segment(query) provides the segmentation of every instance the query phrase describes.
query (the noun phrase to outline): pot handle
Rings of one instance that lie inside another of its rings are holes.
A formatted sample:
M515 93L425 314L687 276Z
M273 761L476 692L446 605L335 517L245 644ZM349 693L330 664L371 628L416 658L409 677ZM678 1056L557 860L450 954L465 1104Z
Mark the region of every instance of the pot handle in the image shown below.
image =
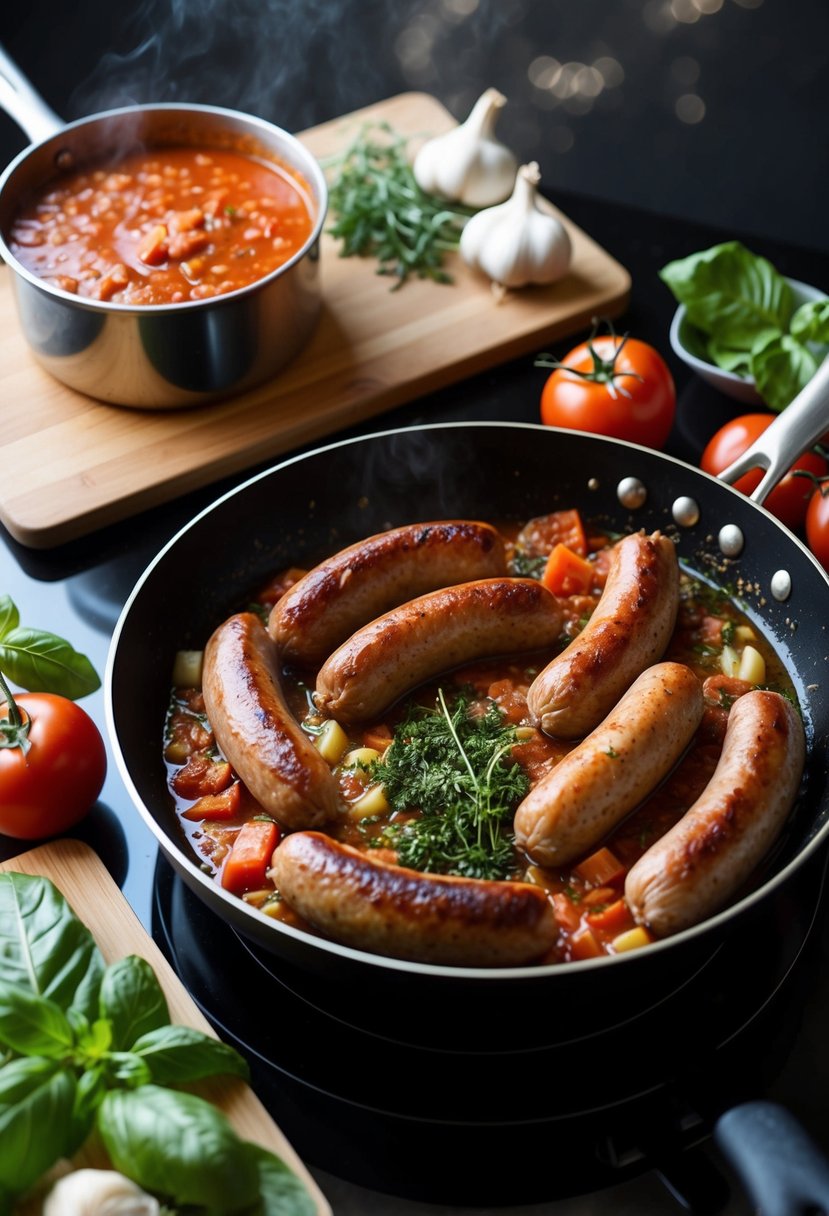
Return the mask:
M798 1213L829 1212L829 1162L793 1116L778 1104L766 1101L752 1101L733 1108L720 1117L714 1128L715 1141L738 1174L760 1216L793 1216Z
M829 432L829 356L819 366L814 376L749 448L735 461L718 475L720 479L730 484L748 471L759 468L767 471L750 497L761 504L798 458L812 447L821 436Z
M47 105L13 61L0 46L0 106L23 130L33 143L37 143L58 132L65 125L58 115Z

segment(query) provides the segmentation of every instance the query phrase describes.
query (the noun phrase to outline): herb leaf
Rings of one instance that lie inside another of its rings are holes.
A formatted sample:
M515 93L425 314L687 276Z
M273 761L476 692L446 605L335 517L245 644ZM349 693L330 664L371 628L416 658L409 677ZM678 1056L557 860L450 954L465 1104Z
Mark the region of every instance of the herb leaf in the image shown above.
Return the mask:
M3 635L0 641L0 669L15 683L31 692L51 692L76 700L89 694L100 687L100 680L90 660L78 652L66 641L48 632L18 626Z
M43 1173L71 1149L71 1125L76 1086L74 1078L58 1061L30 1057L11 1060L0 1069L0 1187L12 1194L23 1192L35 1184Z
M10 597L4 594L0 596L0 640L4 637L11 631L17 628L19 624L19 612L16 606Z
M366 124L337 162L337 170L329 186L329 202L336 221L328 231L343 242L340 256L375 256L380 264L377 274L391 275L398 279L393 289L401 286L411 274L443 283L451 282L451 278L443 269L444 253L457 249L463 225L473 211L459 206L449 210L444 202L425 193L416 182L406 154L406 141L387 124Z
M395 737L382 762L373 766L373 777L382 782L390 804L397 811L417 809L422 814L401 825L394 839L400 863L411 868L477 878L505 878L513 867L513 839L510 829L513 809L530 787L525 771L507 758L516 741L515 728L504 724L501 710L493 703L484 715L471 716L467 697L459 695L451 711L441 689L434 710L415 705L395 732Z
M74 1038L72 1028L65 1014L54 1001L34 993L29 987L0 980L0 1042L17 1054L46 1057L52 1059L63 1059L72 1049Z
M162 1085L173 1085L193 1081L218 1074L234 1075L247 1080L249 1073L247 1063L233 1047L190 1027L181 1025L167 1025L147 1033L134 1043L131 1051L146 1063L153 1081Z
M169 1011L163 992L151 967L146 960L133 955L118 960L106 969L101 986L100 1001L101 1014L111 1023L114 1048L121 1050L131 1049L138 1039L145 1034L170 1023Z
M259 1177L260 1201L249 1216L314 1216L317 1209L314 1201L303 1183L284 1162L272 1153L257 1145L249 1143L244 1146L257 1167Z

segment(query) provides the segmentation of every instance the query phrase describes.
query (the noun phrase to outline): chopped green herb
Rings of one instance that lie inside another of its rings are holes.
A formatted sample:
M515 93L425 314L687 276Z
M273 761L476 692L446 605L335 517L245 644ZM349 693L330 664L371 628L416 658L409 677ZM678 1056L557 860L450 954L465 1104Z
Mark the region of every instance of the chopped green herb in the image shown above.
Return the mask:
M467 696L460 695L451 710L441 689L434 709L415 705L401 723L383 759L374 764L372 776L382 782L391 807L397 811L418 809L422 815L397 826L392 823L400 863L411 868L477 878L507 878L514 866L511 820L516 803L529 791L529 779L522 767L509 761L508 754L516 741L515 727L504 724L501 710L493 703L484 715L471 716Z
M606 755L612 759L616 759L620 757L620 753L610 746L606 750Z
M449 209L444 202L425 193L417 184L406 154L406 141L386 123L365 125L353 142L336 161L337 170L329 186L329 201L335 221L329 232L343 242L340 256L375 256L380 264L377 274L394 276L397 281L393 289L400 287L411 274L443 283L451 282L451 276L443 269L444 253L456 250L465 221L474 211L459 206Z
M735 638L736 626L734 620L726 619L723 623L721 634L723 645L732 645Z
M547 557L543 555L533 555L524 550L516 549L513 555L510 565L510 573L517 577L526 577L540 579L547 564Z

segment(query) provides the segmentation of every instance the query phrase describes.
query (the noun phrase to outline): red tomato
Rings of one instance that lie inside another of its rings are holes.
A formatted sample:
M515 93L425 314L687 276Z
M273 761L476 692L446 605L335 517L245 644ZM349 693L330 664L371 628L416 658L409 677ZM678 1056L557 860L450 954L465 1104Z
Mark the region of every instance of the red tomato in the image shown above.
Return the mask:
M700 466L704 471L716 475L736 460L774 420L775 414L749 414L740 416L728 422L711 438L702 455ZM765 507L793 531L803 527L810 499L815 491L814 482L808 477L792 476L790 471L765 499ZM815 452L804 453L793 465L792 469L804 470L818 477L826 476L827 462ZM762 470L754 470L738 479L733 485L748 496L756 487L762 478Z
M25 754L20 746L0 746L0 833L20 839L39 839L63 832L81 819L94 803L103 785L107 767L105 747L98 728L86 712L71 700L51 693L23 693L14 698L22 717L30 720L29 738L30 746ZM0 718L8 718L8 707L0 704Z
M812 495L807 508L805 525L808 544L812 552L825 569L829 572L829 493L825 494L818 490Z
M572 350L545 382L541 399L541 420L546 425L582 430L630 441L654 448L661 448L668 438L674 419L676 399L674 382L666 363L654 348L637 339L606 335L592 338Z

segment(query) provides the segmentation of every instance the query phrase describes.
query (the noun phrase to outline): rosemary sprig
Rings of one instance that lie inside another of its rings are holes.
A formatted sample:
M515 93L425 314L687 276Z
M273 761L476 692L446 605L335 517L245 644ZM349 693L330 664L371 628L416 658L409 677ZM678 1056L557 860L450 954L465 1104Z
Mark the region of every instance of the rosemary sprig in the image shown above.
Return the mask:
M329 201L335 221L328 231L343 242L340 256L375 256L379 263L378 274L394 276L397 281L391 290L399 288L411 274L441 283L452 282L451 276L443 269L444 253L456 250L464 224L474 211L464 207L448 208L444 202L424 192L417 184L406 154L406 140L386 123L365 125L345 152L331 161L337 169L329 185Z

